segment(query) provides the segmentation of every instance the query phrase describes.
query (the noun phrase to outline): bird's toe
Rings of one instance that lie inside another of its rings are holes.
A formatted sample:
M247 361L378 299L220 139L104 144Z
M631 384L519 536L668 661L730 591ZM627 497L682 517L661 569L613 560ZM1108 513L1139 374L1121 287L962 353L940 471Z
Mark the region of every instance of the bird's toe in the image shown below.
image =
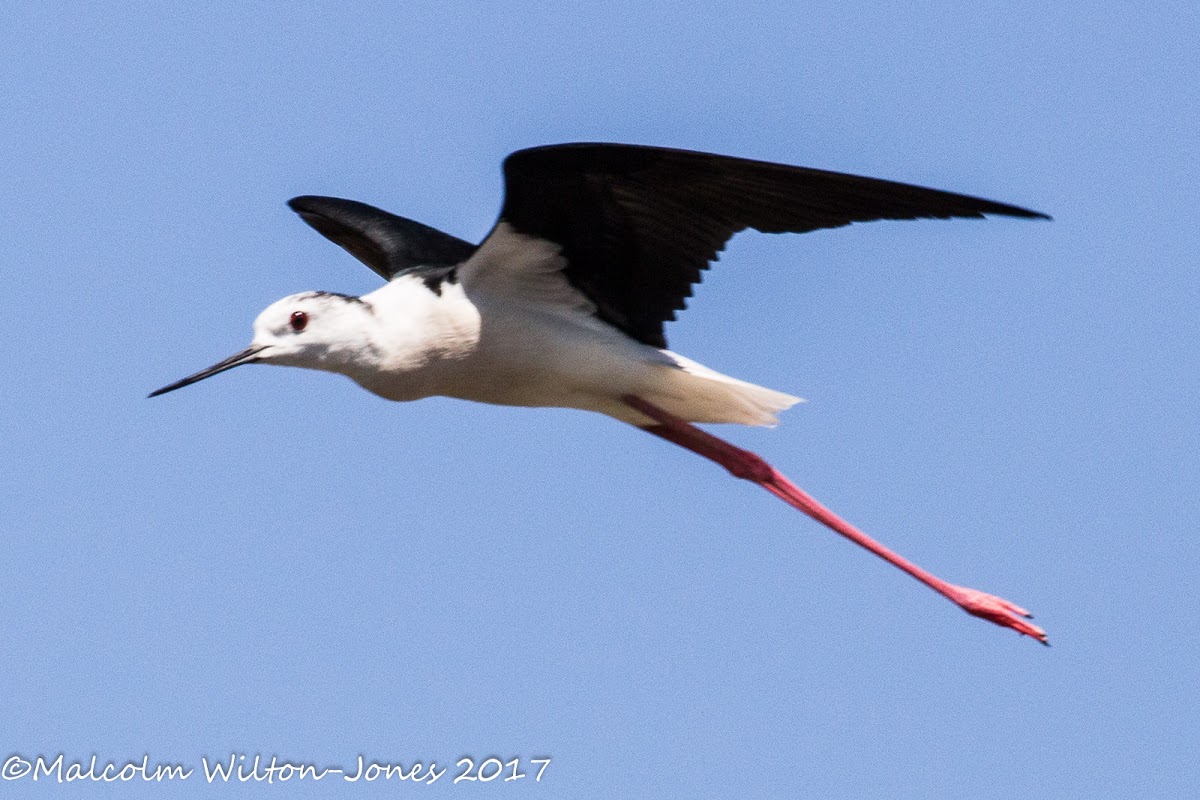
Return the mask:
M1027 610L1005 599L973 589L954 586L947 593L948 597L970 614L987 620L995 624L1012 629L1023 635L1029 636L1045 645L1049 644L1046 633L1039 627L1028 621L1033 616Z

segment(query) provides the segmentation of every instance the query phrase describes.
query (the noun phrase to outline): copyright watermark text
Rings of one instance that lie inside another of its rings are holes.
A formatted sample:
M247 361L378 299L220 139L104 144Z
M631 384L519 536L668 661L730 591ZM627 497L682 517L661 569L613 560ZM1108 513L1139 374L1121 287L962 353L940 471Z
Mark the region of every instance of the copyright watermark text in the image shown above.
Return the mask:
M444 779L450 783L507 783L528 779L540 783L551 761L550 757L502 759L493 755L480 761L468 755L458 759L452 769L437 762L373 760L359 754L350 768L265 755L236 753L217 759L201 756L198 765L172 762L152 762L149 753L140 759L120 762L93 755L83 760L69 760L63 753L51 758L41 755L28 757L18 753L6 758L0 771L3 781L27 780L60 783L89 782L131 782L162 783L184 781L195 778L210 783L282 783L331 779L352 782L401 781L429 785Z

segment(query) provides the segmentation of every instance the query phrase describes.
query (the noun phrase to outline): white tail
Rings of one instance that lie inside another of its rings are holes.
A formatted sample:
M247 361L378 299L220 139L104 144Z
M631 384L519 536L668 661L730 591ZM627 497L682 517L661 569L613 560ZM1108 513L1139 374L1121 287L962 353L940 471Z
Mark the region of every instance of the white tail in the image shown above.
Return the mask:
M646 393L646 399L681 419L696 423L730 423L770 427L778 424L777 414L804 400L798 397L732 378L670 351L662 351L676 366L662 368L664 373L654 390Z

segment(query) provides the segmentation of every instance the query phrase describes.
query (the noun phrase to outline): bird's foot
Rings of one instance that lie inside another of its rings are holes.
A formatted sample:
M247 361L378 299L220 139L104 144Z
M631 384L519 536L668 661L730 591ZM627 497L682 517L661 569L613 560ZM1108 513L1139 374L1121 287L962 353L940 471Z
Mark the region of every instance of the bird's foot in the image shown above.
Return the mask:
M1027 621L1033 616L1025 609L1005 599L973 589L951 585L942 590L946 596L970 614L987 620L995 624L1015 630L1020 634L1030 636L1045 645L1049 646L1047 635L1041 628Z

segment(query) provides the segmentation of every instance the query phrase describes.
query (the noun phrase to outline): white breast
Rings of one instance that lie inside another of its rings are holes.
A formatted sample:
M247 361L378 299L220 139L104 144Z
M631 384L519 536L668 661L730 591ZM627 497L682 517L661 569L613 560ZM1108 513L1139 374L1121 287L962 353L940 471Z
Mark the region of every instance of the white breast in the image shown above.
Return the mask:
M346 373L370 391L392 400L411 400L437 395L501 405L570 407L600 412L638 425L650 422L621 402L624 395L638 395L690 421L773 424L775 412L794 403L796 398L732 379L669 352L640 343L596 317L594 305L565 279L560 250L550 242L518 234L501 222L482 247L434 292L418 275L403 275L364 299L375 309L378 362Z

